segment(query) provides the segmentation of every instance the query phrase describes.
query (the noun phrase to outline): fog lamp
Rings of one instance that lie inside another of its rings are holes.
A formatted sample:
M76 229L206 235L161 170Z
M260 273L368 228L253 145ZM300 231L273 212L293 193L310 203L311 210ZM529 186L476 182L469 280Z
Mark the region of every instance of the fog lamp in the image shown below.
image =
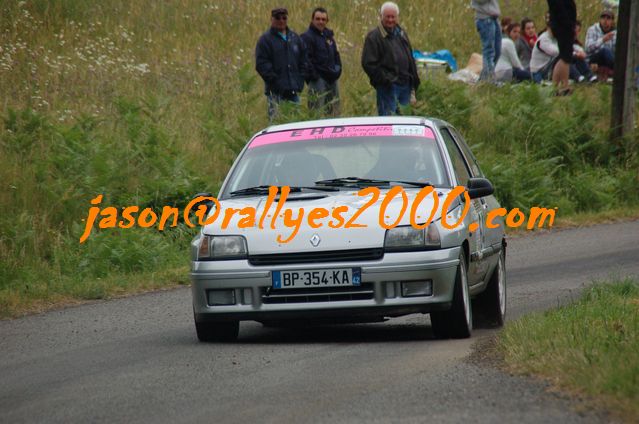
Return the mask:
M207 293L208 301L208 305L213 306L227 305L231 305L235 304L235 291L232 289L228 289L226 290L208 290Z
M402 297L428 296L432 296L432 280L426 280L424 281L418 281L402 282Z

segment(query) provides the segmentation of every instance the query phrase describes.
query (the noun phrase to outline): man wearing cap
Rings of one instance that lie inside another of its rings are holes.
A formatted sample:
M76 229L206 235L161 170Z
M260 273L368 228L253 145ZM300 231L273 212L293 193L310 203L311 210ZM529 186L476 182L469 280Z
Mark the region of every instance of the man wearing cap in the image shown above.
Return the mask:
M615 16L613 11L609 9L604 9L601 14L599 22L591 26L587 31L585 46L588 56L589 62L612 69L614 69L614 56L616 40L616 32L614 25Z
M308 79L309 93L309 109L316 109L334 116L339 114L339 94L337 81L341 74L341 59L333 35L333 31L327 28L328 18L328 11L320 6L313 10L311 22L308 30L301 35L307 49L309 62L309 75Z
M271 28L260 37L256 46L256 70L265 82L265 95L267 96L269 121L272 121L276 114L279 104L283 101L299 104L299 95L303 90L305 78L307 74L307 59L305 46L301 38L287 26L288 12L286 8L276 8L271 11Z
M380 9L380 22L377 27L371 30L366 36L361 60L362 66L370 80L370 84L376 89L378 114L383 117L399 112L398 104L403 106L415 103L415 93L420 83L412 53L413 50L407 35L398 23L399 8L394 2L385 2Z

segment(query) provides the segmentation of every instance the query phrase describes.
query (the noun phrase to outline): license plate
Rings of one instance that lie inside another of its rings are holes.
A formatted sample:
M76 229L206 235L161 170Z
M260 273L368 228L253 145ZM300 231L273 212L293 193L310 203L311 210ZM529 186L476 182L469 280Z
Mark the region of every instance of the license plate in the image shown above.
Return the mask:
M286 271L272 271L272 288L277 289L309 288L316 287L330 287L353 286L360 286L361 282L361 268L342 268L340 269L306 270Z

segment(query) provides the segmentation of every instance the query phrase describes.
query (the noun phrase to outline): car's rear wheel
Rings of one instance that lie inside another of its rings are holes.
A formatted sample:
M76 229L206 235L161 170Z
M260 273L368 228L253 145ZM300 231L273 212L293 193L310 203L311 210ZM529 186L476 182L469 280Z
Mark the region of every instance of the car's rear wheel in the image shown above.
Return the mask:
M467 338L471 336L473 325L472 309L468 286L467 271L467 265L464 252L460 254L455 280L452 306L450 310L439 312L433 312L430 314L433 332L437 338Z
M235 341L239 334L239 321L231 321L229 322L221 322L209 323L195 322L197 336L199 341L204 342L226 342Z
M478 315L481 317L482 325L489 327L502 327L505 321L506 309L506 277L505 254L505 249L501 250L498 262L485 290L477 299L476 305L478 309Z

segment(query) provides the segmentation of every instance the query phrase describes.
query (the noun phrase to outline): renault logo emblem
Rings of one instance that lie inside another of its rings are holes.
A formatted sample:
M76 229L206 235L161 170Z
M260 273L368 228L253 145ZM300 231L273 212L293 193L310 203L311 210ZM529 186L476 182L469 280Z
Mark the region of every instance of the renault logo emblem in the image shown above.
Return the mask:
M321 240L320 236L318 234L314 234L310 239L310 243L315 247L316 247L320 244Z

